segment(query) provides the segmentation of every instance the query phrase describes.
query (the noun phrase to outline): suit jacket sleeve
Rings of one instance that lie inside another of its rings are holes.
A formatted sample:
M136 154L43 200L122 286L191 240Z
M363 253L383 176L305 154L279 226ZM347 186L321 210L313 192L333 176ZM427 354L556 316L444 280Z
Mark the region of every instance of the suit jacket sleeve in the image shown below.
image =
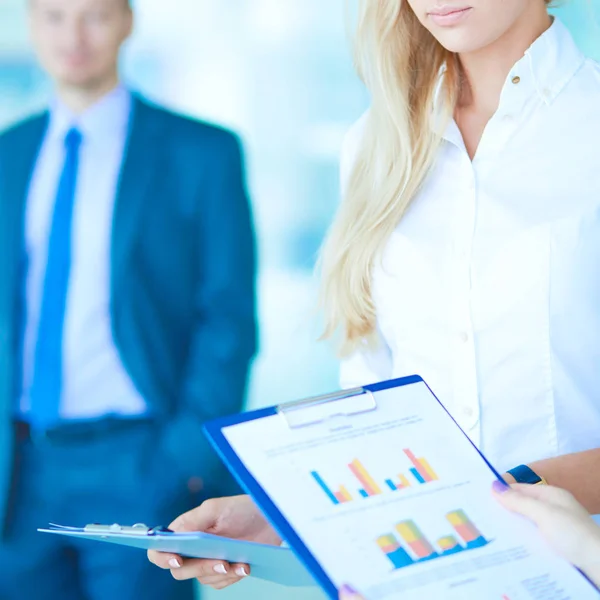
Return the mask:
M255 244L240 143L232 134L225 133L212 149L211 167L198 191L198 262L199 270L195 297L196 320L177 414L164 433L165 452L174 458L185 476L202 478L205 494L225 493L219 482L227 479L224 467L204 435L202 425L206 421L242 410L251 360L256 350L255 284L256 272Z

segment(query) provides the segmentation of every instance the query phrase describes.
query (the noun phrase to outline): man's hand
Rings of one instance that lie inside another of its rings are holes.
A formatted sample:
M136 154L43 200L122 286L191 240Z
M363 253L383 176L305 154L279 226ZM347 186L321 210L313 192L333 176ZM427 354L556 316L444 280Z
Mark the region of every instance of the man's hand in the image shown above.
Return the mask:
M199 531L230 538L280 546L282 540L269 524L248 496L235 496L208 500L195 509L178 517L169 527L176 532L192 532ZM241 564L230 564L220 560L186 559L174 554L151 551L147 552L149 560L160 568L169 569L175 579L182 580L195 578L203 584L218 589L222 589L239 581L250 574L250 566Z

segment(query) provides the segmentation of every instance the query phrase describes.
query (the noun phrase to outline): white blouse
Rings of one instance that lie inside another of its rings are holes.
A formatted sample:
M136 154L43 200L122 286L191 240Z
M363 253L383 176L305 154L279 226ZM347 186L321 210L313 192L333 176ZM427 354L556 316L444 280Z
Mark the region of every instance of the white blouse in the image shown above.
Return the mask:
M381 343L378 351L359 351L341 364L342 386L348 387L419 373L465 431L498 469L600 446L600 66L580 53L566 28L558 20L537 40L510 72L502 93L499 109L487 126L474 160L470 160L455 122L447 129L436 167L389 241L375 269L373 285ZM365 121L361 119L349 133L342 153L342 182L347 182Z

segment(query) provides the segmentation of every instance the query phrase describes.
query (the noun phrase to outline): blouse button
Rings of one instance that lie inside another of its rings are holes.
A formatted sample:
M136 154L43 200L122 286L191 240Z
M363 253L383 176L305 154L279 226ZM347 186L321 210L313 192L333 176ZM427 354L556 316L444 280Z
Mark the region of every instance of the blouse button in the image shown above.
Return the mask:
M512 79L512 83L516 85L520 83L521 79L519 76L514 76Z

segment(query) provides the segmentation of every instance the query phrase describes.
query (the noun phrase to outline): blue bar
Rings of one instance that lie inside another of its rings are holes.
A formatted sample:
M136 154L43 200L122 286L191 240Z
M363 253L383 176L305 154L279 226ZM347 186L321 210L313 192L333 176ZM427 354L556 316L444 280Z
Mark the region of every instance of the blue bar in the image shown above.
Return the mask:
M338 500L330 490L323 480L316 471L312 471L311 474L319 485L327 495L334 504L337 505L341 503Z
M460 552L464 552L466 550L462 546L458 545L453 548L442 552L441 551L440 556L444 556L456 554Z
M416 563L405 550L406 549L400 548L387 555L388 558L392 563L395 569L401 569L409 566Z
M467 549L471 550L474 549L480 548L485 546L489 543L484 537L480 536L480 537L466 544Z
M425 484L426 482L417 470L416 468L410 468L410 471L418 482L421 484Z
M363 489L360 489L359 491L360 495L364 498L368 498L369 496L367 492Z
M392 491L397 491L397 487L396 486L392 480L389 479L385 481L385 482Z

